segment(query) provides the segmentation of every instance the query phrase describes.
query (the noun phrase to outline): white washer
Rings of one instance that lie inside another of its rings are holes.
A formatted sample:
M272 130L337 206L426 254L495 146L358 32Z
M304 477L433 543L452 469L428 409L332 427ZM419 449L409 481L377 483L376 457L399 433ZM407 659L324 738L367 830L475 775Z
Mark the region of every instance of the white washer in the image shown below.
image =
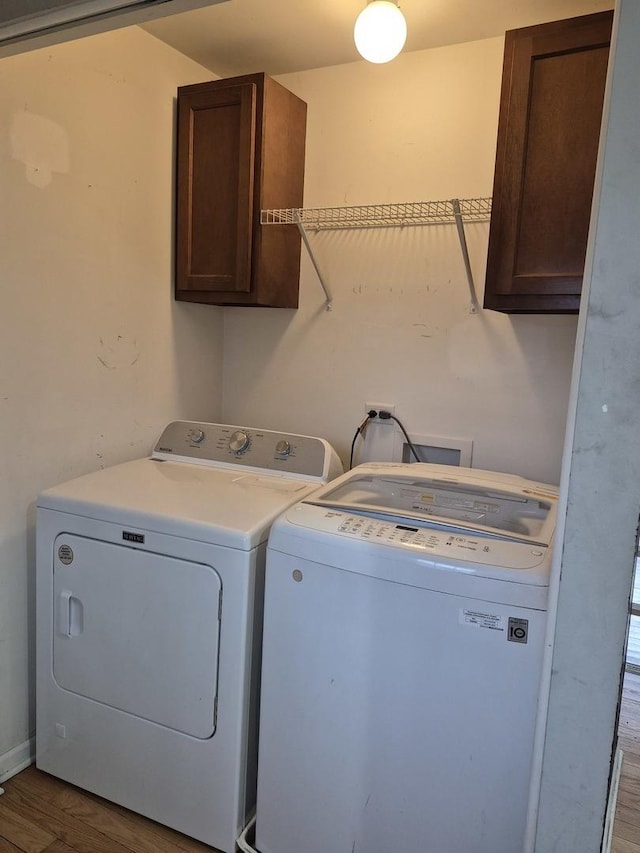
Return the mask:
M77 479L44 492L37 502L37 767L229 853L255 800L257 713L264 561L269 526L279 513L343 470L334 450L322 439L226 425L176 422L164 429L151 458L125 463Z
M360 466L290 509L272 526L267 557L255 848L263 853L521 853L525 836L535 723L544 643L551 544L556 519L557 489L509 475L428 464Z

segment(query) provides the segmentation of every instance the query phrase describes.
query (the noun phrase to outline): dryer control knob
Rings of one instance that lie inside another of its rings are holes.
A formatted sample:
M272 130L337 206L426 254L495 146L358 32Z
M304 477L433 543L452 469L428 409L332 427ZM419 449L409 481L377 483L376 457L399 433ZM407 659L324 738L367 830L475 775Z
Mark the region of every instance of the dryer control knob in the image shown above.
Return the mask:
M194 429L190 431L189 436L192 443L199 444L203 442L205 438L205 434L203 430L198 429Z
M276 445L275 452L279 457L284 458L288 457L291 453L292 449L290 442L285 440L280 440Z
M250 443L250 438L248 434L242 430L237 430L230 436L228 447L234 453L238 455L245 453L249 449Z

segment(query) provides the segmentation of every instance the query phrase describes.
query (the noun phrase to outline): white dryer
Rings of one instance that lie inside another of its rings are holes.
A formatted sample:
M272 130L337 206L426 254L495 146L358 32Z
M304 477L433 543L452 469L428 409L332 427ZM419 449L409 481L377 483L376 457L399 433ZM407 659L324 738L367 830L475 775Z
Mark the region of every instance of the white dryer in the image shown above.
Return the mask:
M229 853L256 798L257 709L265 549L271 522L289 505L309 494L343 470L334 451L323 439L216 424L174 422L165 429L150 458L121 464L52 488L39 496L37 514L37 767Z
M544 644L551 546L556 517L557 491L554 487L492 472L425 464L363 464L286 511L271 529L267 559L255 848L264 853L522 853L526 827L535 724Z

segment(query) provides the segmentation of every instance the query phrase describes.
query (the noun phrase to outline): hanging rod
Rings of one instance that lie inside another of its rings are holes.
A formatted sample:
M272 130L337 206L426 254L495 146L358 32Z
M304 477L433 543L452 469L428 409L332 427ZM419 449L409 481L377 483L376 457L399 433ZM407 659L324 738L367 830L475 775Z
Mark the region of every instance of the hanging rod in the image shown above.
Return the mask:
M325 308L330 311L332 304L332 297L320 271L307 236L308 229L318 231L384 227L410 227L443 224L456 224L471 297L471 312L476 313L479 306L472 274L464 229L464 222L489 221L491 212L491 198L475 198L420 202L322 208L286 209L262 210L260 221L262 225L276 225L291 224L297 226L326 297Z

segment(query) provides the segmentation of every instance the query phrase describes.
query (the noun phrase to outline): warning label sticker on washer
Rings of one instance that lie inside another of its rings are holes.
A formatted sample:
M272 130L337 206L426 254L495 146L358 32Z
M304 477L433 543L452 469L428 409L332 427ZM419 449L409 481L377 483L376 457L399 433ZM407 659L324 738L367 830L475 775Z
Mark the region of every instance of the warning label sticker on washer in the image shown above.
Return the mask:
M459 623L468 625L472 627L476 627L499 631L505 631L504 619L502 616L481 611L460 608L459 613Z

